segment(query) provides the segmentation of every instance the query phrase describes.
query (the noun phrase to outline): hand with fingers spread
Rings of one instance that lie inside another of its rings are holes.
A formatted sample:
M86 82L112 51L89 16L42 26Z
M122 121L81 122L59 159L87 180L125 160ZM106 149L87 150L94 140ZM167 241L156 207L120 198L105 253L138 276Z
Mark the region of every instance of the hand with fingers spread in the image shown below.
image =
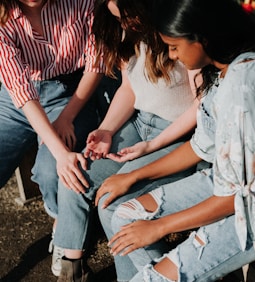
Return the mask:
M109 193L108 197L105 201L102 206L102 208L105 208L118 197L123 195L127 193L130 188L135 182L135 181L128 172L127 174L119 174L113 175L109 177L106 179L98 190L96 195L95 202L96 207L100 198L107 193Z
M158 241L162 238L160 234L160 228L158 228L158 224L157 220L140 220L127 225L122 226L121 230L112 237L108 244L111 248L110 253L114 255L119 254L123 256L126 255L135 250L152 244Z
M86 147L84 153L84 157L87 158L91 158L91 160L99 159L102 158L106 157L106 156L110 149L112 142L112 136L111 131L98 129L93 131L88 135Z
M86 160L83 156L82 154L78 153L71 152L67 152L66 156L65 154L60 156L62 157L57 159L57 171L60 179L65 186L69 189L71 189L77 193L85 193L85 188L89 188L89 184L85 178L84 177L78 165L79 163L83 169L86 170L87 166L85 165L87 164Z
M124 162L135 159L151 152L150 147L150 141L141 141L132 146L125 148L124 148L117 153L118 154L111 153L107 154L107 158L117 162Z

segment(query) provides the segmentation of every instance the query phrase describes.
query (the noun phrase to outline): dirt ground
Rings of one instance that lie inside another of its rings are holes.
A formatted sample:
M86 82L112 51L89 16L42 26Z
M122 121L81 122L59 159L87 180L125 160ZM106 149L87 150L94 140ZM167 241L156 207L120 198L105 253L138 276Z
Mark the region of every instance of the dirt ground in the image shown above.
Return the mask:
M40 199L31 202L24 206L20 206L15 202L15 198L19 197L17 185L15 177L12 177L4 188L0 190L0 282L52 282L58 279L52 274L50 269L51 261L51 256L48 252L48 246L51 239L51 234L52 222L44 210L42 202ZM90 282L116 282L113 260L108 251L106 244L106 240L102 230L99 227L94 237L95 241L92 245L91 252L87 262L94 274ZM239 282L243 281L242 272L239 270L221 280L221 282ZM254 265L250 270L247 282L255 282ZM170 240L174 245L180 239L179 235L170 236Z
M50 268L51 262L51 256L48 252L48 247L51 237L52 222L44 210L42 200L35 200L24 206L20 206L15 202L15 198L19 197L15 176L8 181L7 186L0 190L0 281L3 282L47 282L56 281L57 279L51 272ZM109 254L104 235L102 230L98 230L98 234L94 237L96 242L92 247L91 254L87 261L94 274L92 280L96 282L115 282L115 271L112 258Z

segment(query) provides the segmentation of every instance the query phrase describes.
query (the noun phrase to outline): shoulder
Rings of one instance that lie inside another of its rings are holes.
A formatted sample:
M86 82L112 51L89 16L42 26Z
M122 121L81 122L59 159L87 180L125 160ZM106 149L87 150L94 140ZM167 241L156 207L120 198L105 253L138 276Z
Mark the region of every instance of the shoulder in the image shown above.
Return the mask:
M230 64L227 72L219 87L216 100L221 107L224 108L224 112L228 108L237 107L241 107L243 111L247 111L250 107L255 107L255 99L254 95L255 91L255 53L247 54L243 56L239 56L234 62Z

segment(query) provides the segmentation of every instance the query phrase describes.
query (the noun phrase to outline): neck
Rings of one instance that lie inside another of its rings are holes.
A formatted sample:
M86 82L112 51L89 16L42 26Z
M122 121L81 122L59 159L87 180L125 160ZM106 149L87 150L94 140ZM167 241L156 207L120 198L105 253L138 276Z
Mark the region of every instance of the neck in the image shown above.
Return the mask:
M21 9L23 13L29 21L34 30L42 36L44 36L44 32L43 25L41 19L41 12L43 7L47 1L48 0L41 0L41 1L36 3L32 3L28 5L21 4Z
M35 3L27 4L22 4L24 3L20 2L20 7L24 15L29 16L31 16L31 14L36 15L40 15L41 13L41 11L43 7L47 1L48 0L42 0L38 3L34 4Z
M224 78L222 77L224 77L226 73L228 68L228 64L223 64L216 62L214 62L214 66L218 68L220 71L220 77Z

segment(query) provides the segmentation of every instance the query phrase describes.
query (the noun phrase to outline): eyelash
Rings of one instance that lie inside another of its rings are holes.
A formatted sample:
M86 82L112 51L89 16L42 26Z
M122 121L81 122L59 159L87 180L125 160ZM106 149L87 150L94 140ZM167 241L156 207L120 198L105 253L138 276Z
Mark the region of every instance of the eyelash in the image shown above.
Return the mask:
M171 51L176 51L178 49L176 47L172 46L170 46L169 49Z

